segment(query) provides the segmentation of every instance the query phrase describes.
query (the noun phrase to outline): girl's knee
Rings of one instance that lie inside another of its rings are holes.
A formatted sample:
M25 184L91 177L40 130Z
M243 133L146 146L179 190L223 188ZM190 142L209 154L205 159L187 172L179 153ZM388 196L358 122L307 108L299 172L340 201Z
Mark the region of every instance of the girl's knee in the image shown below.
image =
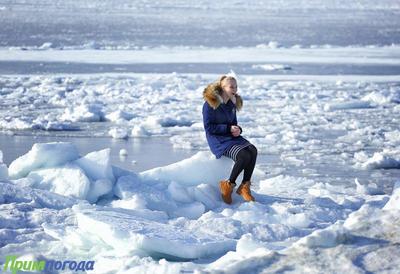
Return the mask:
M257 157L258 153L258 152L257 148L253 145L251 145L248 147L251 154L251 156L253 159Z
M252 153L246 150L247 149L243 149L238 153L237 158L237 159L243 161L245 163L249 163L247 162L251 161L252 157Z
M257 155L258 151L256 147L253 145L250 146L252 152L256 155Z

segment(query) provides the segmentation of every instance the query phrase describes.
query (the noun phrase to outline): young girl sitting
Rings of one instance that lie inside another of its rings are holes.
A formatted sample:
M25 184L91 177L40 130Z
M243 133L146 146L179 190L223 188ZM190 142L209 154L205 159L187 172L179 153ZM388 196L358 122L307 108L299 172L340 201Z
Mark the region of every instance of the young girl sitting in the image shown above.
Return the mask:
M255 199L251 194L250 187L251 183L250 180L255 166L257 155L257 148L247 140L241 136L242 129L237 123L236 111L241 110L243 103L242 99L237 93L237 82L234 77L224 75L218 81L207 86L203 92L203 96L205 100L202 111L204 127L206 134L207 141L212 153L218 158L225 156L231 158L235 163L231 172L229 180L221 180L219 184L222 198L225 203L232 204L232 199L231 195L236 184L236 180L239 174L244 170L243 179L236 192L240 195L247 201L254 201Z

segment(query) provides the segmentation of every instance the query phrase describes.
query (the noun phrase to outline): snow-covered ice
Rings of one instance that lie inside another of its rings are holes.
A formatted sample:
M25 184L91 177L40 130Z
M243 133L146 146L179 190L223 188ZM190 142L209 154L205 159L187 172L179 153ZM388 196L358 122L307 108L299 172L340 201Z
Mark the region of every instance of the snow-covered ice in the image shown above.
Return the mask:
M1 150L0 151L0 180L8 179L8 169L7 164L6 166L3 162L3 154Z
M58 124L69 123L75 130L57 131L60 136L109 136L136 139L158 136L169 139L174 148L194 151L193 156L173 164L154 168L137 173L119 170L110 163L110 150L99 150L81 156L74 144L64 143L35 144L30 151L6 166L2 164L3 193L2 199L2 258L8 254L34 252L49 258L85 258L95 260L99 267L95 272L122 272L126 269L139 272L166 269L174 273L184 270L241 272L263 269L273 271L288 267L300 272L306 267L315 272L326 271L315 259L315 250L319 250L318 261L344 260L343 268L334 264L327 267L329 273L348 268L352 272L388 269L393 272L398 262L396 243L399 239L393 223L380 234L369 226L386 224L390 218L396 220L397 186L391 194L399 169L399 84L391 75L368 79L355 76L330 76L326 78L290 75L286 78L257 75L238 75L240 92L245 101L244 110L238 116L244 135L258 147L259 160L253 177L256 203L245 203L235 193L232 206L227 207L220 199L217 181L228 176L233 161L223 158L218 160L208 151L201 120L202 88L218 75L166 74L1 76L3 103L16 112L0 111L3 129L21 133L34 130L37 118ZM387 253L391 261L371 263L369 259L381 252ZM47 107L36 108L34 101L48 102ZM44 135L52 132L41 127L34 134ZM18 190L24 199L12 195ZM37 245L29 238L42 239ZM37 192L44 196L45 202L39 200ZM105 263L111 259L113 267ZM36 99L30 96L36 91Z
M175 274L175 269L191 271L255 271L259 269L274 270L289 266L295 271L302 271L306 259L310 260L307 267L313 271L320 272L326 269L311 258L314 250L319 250L321 260L328 260L333 253L341 260L345 258L345 254L351 254L343 268L333 265L328 266L327 271L349 268L351 272L373 269L394 271L400 258L391 254L391 262L385 264L365 262L360 266L359 255L366 258L378 252L386 252L394 248L399 240L398 227L398 182L394 187L392 195L382 192L360 191L360 183L349 185L333 185L302 177L280 175L268 178L260 170L256 172L257 183L254 192L256 202L247 203L235 194L233 205L227 206L220 199L215 172L220 177L225 175L217 171L228 170L231 163L225 159L213 160L210 152L200 152L192 157L170 165L138 173L117 171L109 164L109 150L96 151L82 157L76 154L76 148L70 143L52 143L47 144L37 144L23 157L27 162L26 166L15 165L22 160L18 159L11 164L11 174L19 174L18 178L1 181L1 237L2 241L1 258L9 254L37 251L46 258L94 259L100 265L94 272L99 273L108 272L102 266L103 262L111 258L115 260L113 272L121 272L129 268L135 269L137 261L143 262L141 270L158 268L160 258L168 259L162 263ZM41 158L34 154L39 150L52 159L50 166L44 166ZM72 156L61 158L61 154L66 155L66 147ZM207 162L211 170L206 172ZM14 167L24 171L15 172Z
M262 69L267 71L282 70L291 70L291 67L286 65L276 64L264 64L262 65L253 65L253 68L257 68Z
M394 0L370 1L301 1L289 0L257 1L147 1L58 1L42 0L33 4L26 1L7 1L0 4L0 129L0 146L0 264L4 264L6 256L15 254L22 260L94 260L94 273L397 273L400 262L400 182L400 74L399 2ZM228 176L233 163L227 158L216 159L209 151L204 134L201 113L203 88L229 70L235 70L244 107L237 117L244 134L259 149L252 187L256 202L247 203L234 192L232 205L223 204L217 182ZM144 157L136 152L144 140L162 140L152 142L145 153L147 158L167 158L169 164L159 164L136 172L116 166L113 155L140 165ZM187 152L186 158L174 162L169 154L160 149L167 141L171 147L170 153ZM25 140L30 136L29 149L18 155L12 151ZM85 151L74 142L61 142L57 139L90 140ZM112 148L97 145L100 138L119 145Z
M111 130L110 128L109 134L112 138L119 139L127 139L129 135L128 134L127 130L123 128L112 128Z
M389 210L394 209L400 210L400 181L397 181L394 185L393 189L393 193L388 202L384 207L383 209Z
M70 161L75 160L79 157L76 147L69 143L48 143L46 144L35 144L30 151L26 154L20 157L11 163L9 167L10 177L14 179L22 178L29 174L29 172L42 168L54 167L60 165L64 164Z

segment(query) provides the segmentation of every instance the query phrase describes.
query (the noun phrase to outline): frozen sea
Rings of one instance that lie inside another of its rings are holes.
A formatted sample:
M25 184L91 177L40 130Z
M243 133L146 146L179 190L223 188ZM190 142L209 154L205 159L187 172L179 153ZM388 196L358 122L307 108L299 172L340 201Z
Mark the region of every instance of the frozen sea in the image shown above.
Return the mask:
M0 242L0 263L5 271L20 261L82 261L94 261L94 269L85 269L90 273L397 273L400 255L400 7L399 1L267 1L145 1L0 1ZM253 192L257 202L246 203L234 193L232 205L226 206L219 197L218 181L229 176L232 163L228 158L217 159L209 152L202 125L202 91L207 84L228 72L236 74L244 106L238 117L244 136L257 146L259 154L253 181ZM71 264L61 268L45 269L44 273L75 272ZM6 262L9 255L17 256L15 263Z

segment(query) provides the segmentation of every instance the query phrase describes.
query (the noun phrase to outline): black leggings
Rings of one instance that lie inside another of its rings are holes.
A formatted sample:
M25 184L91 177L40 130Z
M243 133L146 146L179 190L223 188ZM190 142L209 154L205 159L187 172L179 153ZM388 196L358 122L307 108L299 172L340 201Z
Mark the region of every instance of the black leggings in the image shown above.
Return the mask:
M236 180L240 173L244 170L243 180L242 182L250 181L253 172L255 167L257 156L257 149L254 145L250 145L240 150L241 151L237 154L236 161L231 172L230 179L229 177L230 182L236 184Z

